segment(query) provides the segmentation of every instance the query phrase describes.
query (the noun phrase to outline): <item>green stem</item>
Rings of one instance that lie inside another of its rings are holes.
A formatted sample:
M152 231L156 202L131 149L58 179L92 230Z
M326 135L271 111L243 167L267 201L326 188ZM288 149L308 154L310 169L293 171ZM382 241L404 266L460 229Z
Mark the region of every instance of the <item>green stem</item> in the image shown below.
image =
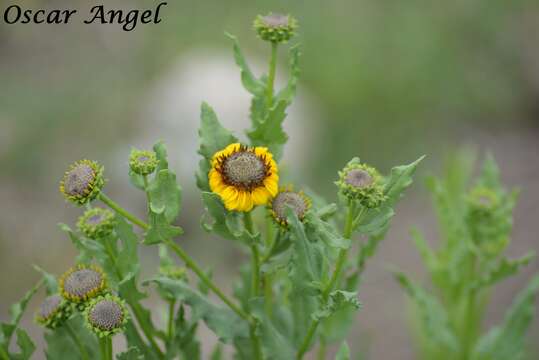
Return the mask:
M329 283L322 292L322 299L325 304L329 296L329 295L339 279L343 267L346 262L348 251L348 249L341 249L338 255L336 266ZM313 337L320 322L318 319L317 320L313 320L306 336L297 354L297 359L301 360L308 349ZM355 209L355 202L350 202L343 235L344 239L350 239L352 235ZM358 218L364 214L364 209L361 209L360 215L358 215Z
M251 323L255 320L240 308L231 300L209 279L204 272L190 256L179 246L169 239L166 243L186 265L189 268L196 274L203 283L207 286L232 310L239 316L244 319Z
M167 336L169 340L171 344L174 336L174 320L175 300L170 300L169 303L169 314L168 321Z
M2 359L3 360L10 360L9 357L9 356L6 351L3 347L0 347L0 355Z
M325 338L321 336L320 341L320 345L318 350L317 359L320 360L325 360L326 358L326 343Z
M108 197L102 192L99 195L99 199L104 203L115 211L123 217L144 230L149 230L150 226L123 208L118 204Z
M99 338L99 343L101 356L101 360L112 360L112 342L110 337L106 335L106 337Z
M269 68L268 83L266 91L266 100L268 111L273 104L273 96L275 77L276 73L277 53L278 43L272 41L271 48L271 55Z
M141 329L145 336L148 340L155 353L160 357L158 358L163 358L164 355L159 347L152 334L151 325L147 323L144 317L143 310L139 303L131 301L128 299L126 299L130 306Z
M84 345L79 338L76 333L68 322L65 322L65 327L67 331L77 346L79 348L82 360L88 360L90 359L88 355L87 351Z
M252 277L251 292L253 297L259 296L260 282L260 256L257 244L256 244L254 236L255 232L253 220L250 212L246 212L244 215L244 222L246 230L252 235L252 241L250 245L252 254Z
M259 338L256 334L256 324L251 324L250 327L250 337L253 343L253 349L254 355L256 360L263 360L263 356L261 348L261 346Z

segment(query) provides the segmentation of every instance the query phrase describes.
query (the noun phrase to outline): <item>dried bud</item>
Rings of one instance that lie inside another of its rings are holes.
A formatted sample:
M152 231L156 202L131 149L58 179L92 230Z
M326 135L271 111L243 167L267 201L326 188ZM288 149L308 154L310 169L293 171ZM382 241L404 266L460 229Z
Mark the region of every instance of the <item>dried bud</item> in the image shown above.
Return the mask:
M261 39L275 43L282 43L286 42L295 35L295 30L299 27L296 19L289 15L285 15L276 13L270 13L265 16L259 15L255 18L254 27L257 33Z
M124 301L118 297L110 294L109 294L92 299L84 311L84 317L88 328L98 335L100 337L112 336L125 330L125 327L129 318L129 314Z
M148 175L154 172L158 165L159 161L156 156L155 152L151 151L145 151L141 150L133 149L130 154L129 163L130 169L135 173L141 175Z
M358 201L363 206L367 208L375 208L379 206L385 198L383 190L382 180L383 180L377 170L365 164L362 164L358 158L354 158L343 170L339 172L339 179L336 184L343 195L349 199Z
M105 183L103 176L103 167L96 162L88 160L80 160L71 165L66 173L60 183L60 192L64 195L66 199L73 202L78 205L83 205L95 199L98 195Z
M89 238L94 240L105 237L111 234L116 223L115 216L113 212L107 209L101 208L93 208L86 211L79 219L77 225L79 231Z

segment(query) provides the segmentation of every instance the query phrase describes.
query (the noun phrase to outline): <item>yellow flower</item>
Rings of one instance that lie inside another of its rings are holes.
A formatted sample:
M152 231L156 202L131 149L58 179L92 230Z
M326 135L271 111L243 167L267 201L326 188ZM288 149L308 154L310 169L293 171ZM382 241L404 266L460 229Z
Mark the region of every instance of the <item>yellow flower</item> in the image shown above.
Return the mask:
M211 169L208 175L210 188L215 193L219 195L227 209L247 212L257 205L264 205L278 193L278 170L272 154L264 147L256 147L250 148L237 143L229 145L224 149L214 154L211 165Z

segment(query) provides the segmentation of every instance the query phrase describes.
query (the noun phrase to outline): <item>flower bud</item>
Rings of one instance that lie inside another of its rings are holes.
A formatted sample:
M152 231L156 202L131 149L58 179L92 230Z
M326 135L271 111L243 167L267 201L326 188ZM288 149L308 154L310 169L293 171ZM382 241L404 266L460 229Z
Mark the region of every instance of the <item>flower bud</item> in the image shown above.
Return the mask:
M108 236L112 233L116 222L114 213L108 209L100 208L93 208L86 211L79 219L77 225L79 231L89 238L94 240Z
M299 220L303 220L307 211L308 211L311 205L311 201L302 191L298 192L293 191L291 187L289 188L282 188L272 201L270 205L270 211L276 222L284 226L287 226L287 215L289 207L295 214Z
M285 15L276 13L270 13L266 16L258 15L254 21L254 28L261 39L275 43L282 43L286 42L295 35L295 30L299 27L296 19L289 15Z
M64 195L66 199L73 202L78 205L83 205L95 199L98 195L105 183L103 176L104 169L96 162L88 160L80 160L71 165L66 173L60 183L60 192Z
M58 294L47 296L40 306L39 310L36 315L36 322L47 328L53 330L62 325L64 321L68 319L71 314L73 310L69 303L63 298Z
M84 311L84 317L88 328L98 335L100 337L112 336L125 330L125 327L129 318L129 314L124 301L118 297L107 293L106 295L95 298L90 301Z
M102 270L96 266L92 266L88 267L84 265L79 265L73 268L72 268L62 275L59 281L60 291L63 297L66 299L76 303L82 303L107 291L106 278Z
M357 200L363 206L367 208L376 208L384 201L385 197L383 190L383 179L376 169L361 163L358 158L354 158L343 170L339 172L339 179L336 183L341 193L347 198L351 200Z
M147 151L135 149L133 149L130 154L129 163L130 169L135 173L141 175L148 175L154 172L158 165L159 161L156 156L155 152L151 151Z

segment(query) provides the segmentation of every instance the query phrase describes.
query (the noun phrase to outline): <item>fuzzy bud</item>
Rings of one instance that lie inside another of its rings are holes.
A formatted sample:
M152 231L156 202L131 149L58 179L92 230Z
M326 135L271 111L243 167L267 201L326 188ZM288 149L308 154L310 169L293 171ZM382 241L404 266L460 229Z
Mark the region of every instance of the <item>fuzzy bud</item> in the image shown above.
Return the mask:
M94 161L86 160L81 160L72 164L66 172L60 183L60 192L64 195L66 199L78 205L83 205L92 201L97 197L105 183L103 176L104 168Z
M84 317L88 328L100 337L108 337L124 331L129 318L129 314L124 301L118 297L110 294L109 294L92 299L84 309Z
M41 304L39 309L36 315L36 322L41 325L49 329L53 330L57 328L63 324L65 320L69 318L73 311L72 307L63 297L57 294L46 297L45 299Z
M156 169L158 165L159 161L156 156L155 152L151 151L147 151L135 149L133 149L130 154L129 163L130 168L134 173L145 176L153 173Z
M289 15L285 15L276 13L270 13L266 16L258 15L254 21L254 27L257 33L262 40L269 41L273 43L284 43L291 39L295 34L296 29L299 27L296 19Z
M79 219L77 225L79 231L89 238L94 240L108 236L112 233L116 222L114 213L108 209L98 208L93 208L86 211Z
M357 200L363 206L367 208L376 208L384 201L385 197L383 190L383 179L376 169L361 163L358 158L353 158L343 170L339 172L339 179L336 183L341 193L347 198L351 200Z

